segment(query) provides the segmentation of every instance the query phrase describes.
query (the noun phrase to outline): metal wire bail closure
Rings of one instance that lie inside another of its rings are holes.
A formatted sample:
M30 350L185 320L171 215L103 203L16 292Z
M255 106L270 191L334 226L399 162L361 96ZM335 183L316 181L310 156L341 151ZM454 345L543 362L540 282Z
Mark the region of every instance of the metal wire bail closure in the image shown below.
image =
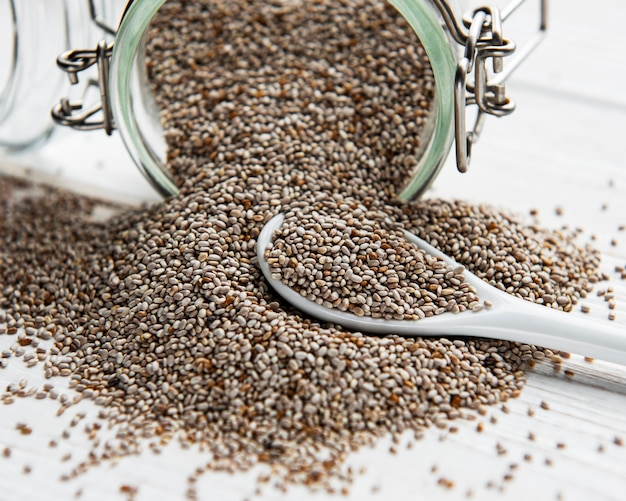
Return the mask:
M98 86L100 93L100 102L84 110L82 101L71 102L66 98L62 98L59 103L52 108L51 113L54 120L61 125L66 125L79 130L93 130L102 128L109 136L114 129L114 125L108 91L110 60L113 47L113 43L107 44L103 39L94 50L71 50L60 55L57 60L58 66L68 73L72 84L78 83L78 73L92 66L97 64L98 74L97 81L88 84ZM101 112L101 119L93 118Z
M455 104L455 136L457 169L461 172L466 172L469 167L473 145L477 142L483 127L484 119L487 114L499 117L512 113L515 109L515 102L508 97L504 82L527 56L535 49L542 39L547 29L547 16L548 0L539 0L539 26L537 31L526 43L518 53L515 43L503 36L503 24L526 0L514 0L502 10L489 6L477 7L460 23L445 0L434 0L454 40L464 47L464 53L457 65L454 88ZM478 108L476 119L472 128L467 130L467 108L474 105ZM506 68L503 60L517 52L516 56L510 60ZM486 68L489 61L491 65L491 72ZM467 77L473 73L472 79Z

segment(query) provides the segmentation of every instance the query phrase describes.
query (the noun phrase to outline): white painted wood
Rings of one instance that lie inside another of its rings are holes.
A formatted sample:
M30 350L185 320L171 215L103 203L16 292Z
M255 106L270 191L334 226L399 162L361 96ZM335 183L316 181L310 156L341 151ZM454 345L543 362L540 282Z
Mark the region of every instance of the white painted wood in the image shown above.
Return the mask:
M488 121L468 175L458 175L450 163L435 184L431 196L457 197L491 204L525 214L536 207L545 225L583 227L584 238L595 233L597 247L603 251L603 267L613 278L617 304L617 324L626 327L626 283L612 272L615 265L626 266L626 232L618 232L618 226L626 223L626 115L626 42L621 25L626 17L626 4L620 0L551 0L552 30L543 47L517 72L510 91L520 109L511 117ZM374 450L362 450L349 459L355 471L366 466L366 474L357 475L349 495L340 499L366 500L389 499L405 500L464 499L470 490L474 499L555 500L626 500L626 448L614 444L615 436L626 440L626 368L599 362L589 363L575 356L563 366L575 374L573 378L554 373L550 364L542 364L528 374L528 385L520 398L506 403L509 413L493 407L485 417L456 423L458 433L432 429L409 451L403 442L394 456L388 452L390 442L384 439ZM70 482L59 482L58 477L86 458L88 443L81 424L72 429L68 425L77 412L87 412L86 423L98 410L85 401L58 418L54 402L22 399L10 406L0 406L0 449L11 447L11 458L0 457L0 501L70 499L81 489L83 500L125 499L119 488L124 484L138 487L137 500L183 500L187 476L207 460L200 452L169 446L158 456L147 451L139 456L123 459L116 465L105 464ZM327 497L296 487L284 495L270 486L262 487L262 496L254 496L257 469L246 475L207 474L197 483L200 499L241 501L246 498L259 500L320 499ZM25 369L21 361L12 359L8 369L0 371L0 388L25 378L35 387L44 383L36 378L40 371ZM101 170L81 177L83 182L105 179L114 165L120 168L121 157L103 148ZM591 317L607 323L608 307L595 294L584 301L592 307ZM33 430L32 435L23 436L14 429L17 422L27 423ZM455 483L449 490L437 483L442 477ZM69 440L58 439L65 428L72 432ZM13 341L7 336L0 336L0 348ZM80 147L83 135L67 143ZM50 439L59 440L58 448L47 447ZM135 193L132 186L122 195L127 198ZM563 216L555 215L555 206L563 207ZM24 465L32 466L31 474L23 474ZM541 401L549 403L550 410L540 409ZM143 186L136 193L152 196ZM483 423L484 432L476 432L478 421ZM61 460L68 452L73 456L67 462ZM510 482L503 479L507 473L514 475ZM497 444L507 452L499 456Z

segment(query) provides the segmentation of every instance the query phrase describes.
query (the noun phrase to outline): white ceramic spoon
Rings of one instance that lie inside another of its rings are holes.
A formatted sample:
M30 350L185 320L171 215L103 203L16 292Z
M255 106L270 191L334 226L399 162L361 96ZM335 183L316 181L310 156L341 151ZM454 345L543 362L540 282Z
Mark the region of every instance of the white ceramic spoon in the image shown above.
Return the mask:
M261 232L257 242L257 254L262 272L276 292L296 308L322 321L335 323L353 330L378 334L393 334L407 336L466 336L499 339L541 346L556 350L574 353L626 365L626 327L609 325L596 321L576 316L529 302L506 293L488 284L467 270L463 273L466 282L474 287L479 298L491 302L492 306L479 312L445 313L418 320L392 320L364 317L326 307L309 300L277 279L272 279L269 266L264 257L265 250L272 247L274 234L283 224L284 216L280 214L269 220ZM452 267L459 266L454 260L411 233L405 232L406 238L428 253L443 260Z

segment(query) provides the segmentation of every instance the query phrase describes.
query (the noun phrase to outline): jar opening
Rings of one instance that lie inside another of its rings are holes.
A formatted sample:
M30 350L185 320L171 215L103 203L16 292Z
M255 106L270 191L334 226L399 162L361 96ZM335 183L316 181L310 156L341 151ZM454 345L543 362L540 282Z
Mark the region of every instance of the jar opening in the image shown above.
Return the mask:
M451 84L446 87L437 82L437 76L447 78L452 71L440 69L453 61L445 35L429 7L420 1L402 1L387 2L380 0L380 8L399 12L397 24L405 24L412 38L411 43L399 43L393 51L384 45L386 35L396 44L398 35L383 25L377 33L380 37L378 50L375 46L369 48L370 53L352 57L350 72L373 71L376 76L391 79L386 73L405 67L411 70L405 74L393 75L401 85L410 85L416 78L412 73L423 70L411 61L411 54L423 45L428 53L426 64L430 66L431 52L435 57L430 83L409 96L413 101L408 104L377 89L377 102L388 110L389 120L396 122L396 130L378 130L367 122L367 106L356 125L342 126L333 133L345 135L345 141L355 140L351 135L359 133L373 143L377 141L385 143L386 166L381 163L380 169L396 170L388 176L395 194L408 198L429 184L443 162L451 144L451 100ZM208 138L183 138L187 143L182 145L170 143L169 169L165 167L162 146L152 140L154 129L147 132L143 117L154 116L154 104L140 91L146 80L141 74L145 68L143 50L148 49L149 81L152 85L174 84L182 75L163 75L168 66L154 67L150 51L168 50L166 41L158 40L159 30L146 21L146 14L160 22L178 23L183 34L193 30L164 7L168 14L159 13L160 2L134 2L122 22L113 56L113 74L117 80L112 87L112 103L120 131L135 161L162 194L173 195L183 180L176 178L176 171L172 172L171 156L173 150L203 147L209 142L215 142L220 130L208 132ZM205 61L191 60L186 71L206 71L206 87L197 91L206 103L180 101L180 107L199 108L212 114L211 108L234 106L230 113L237 113L237 105L243 103L235 90L242 82L254 88L264 65L272 67L272 56L283 43L269 27L273 21L266 18L260 25L257 18L246 18L245 12L237 12L228 25L223 24L227 13L214 6L222 2L201 2L204 9L214 9L206 18L203 28L197 30L199 44L204 44ZM318 47L319 54L309 54L306 40L296 36L298 27L289 25L292 38L288 44L297 64L300 49L302 71L310 81L317 82L316 77L323 73L326 89L310 89L303 85L296 91L289 82L291 67L273 68L275 79L269 86L268 99L272 99L272 85L285 87L283 99L290 98L292 93L310 92L310 96L300 102L308 113L325 112L325 93L346 96L346 85L355 87L342 72L345 61L328 61L323 54L325 47ZM317 40L333 40L326 35L337 27L328 20L317 25ZM400 59L404 64L380 64L373 70L367 65L376 57ZM377 82L366 79L360 84L366 98L372 100L366 93ZM183 83L171 93L173 99L181 99L185 92ZM417 128L411 121L419 107L427 112L419 112L421 122ZM238 46L229 39L225 30L236 34ZM364 14L357 9L358 15L353 15L356 27ZM315 9L314 4L305 2L299 7ZM169 128L168 117L164 117L165 127ZM223 122L220 129L228 128L228 122ZM268 36L258 39L259 31ZM379 17L368 22L381 22ZM282 12L282 20L289 14ZM407 177L413 181L407 186ZM426 91L430 96L419 95ZM425 66L423 56L420 65ZM404 137L398 139L395 132ZM350 53L342 48L341 53ZM417 38L411 28L419 34ZM407 127L417 129L410 132ZM226 10L234 8L229 4ZM139 88L131 89L139 83Z

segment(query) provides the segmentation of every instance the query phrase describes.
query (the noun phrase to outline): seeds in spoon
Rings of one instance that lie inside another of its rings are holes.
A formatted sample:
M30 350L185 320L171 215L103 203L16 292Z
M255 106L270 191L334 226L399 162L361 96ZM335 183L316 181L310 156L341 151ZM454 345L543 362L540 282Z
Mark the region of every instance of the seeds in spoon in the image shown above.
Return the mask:
M463 280L463 267L450 267L443 261L424 252L406 239L401 229L395 228L387 214L380 210L369 210L357 201L340 197L329 197L315 204L292 204L280 229L275 233L272 248L265 253L273 278L280 280L310 300L323 306L371 318L417 320L446 312L456 313L474 308L480 304L473 288Z

